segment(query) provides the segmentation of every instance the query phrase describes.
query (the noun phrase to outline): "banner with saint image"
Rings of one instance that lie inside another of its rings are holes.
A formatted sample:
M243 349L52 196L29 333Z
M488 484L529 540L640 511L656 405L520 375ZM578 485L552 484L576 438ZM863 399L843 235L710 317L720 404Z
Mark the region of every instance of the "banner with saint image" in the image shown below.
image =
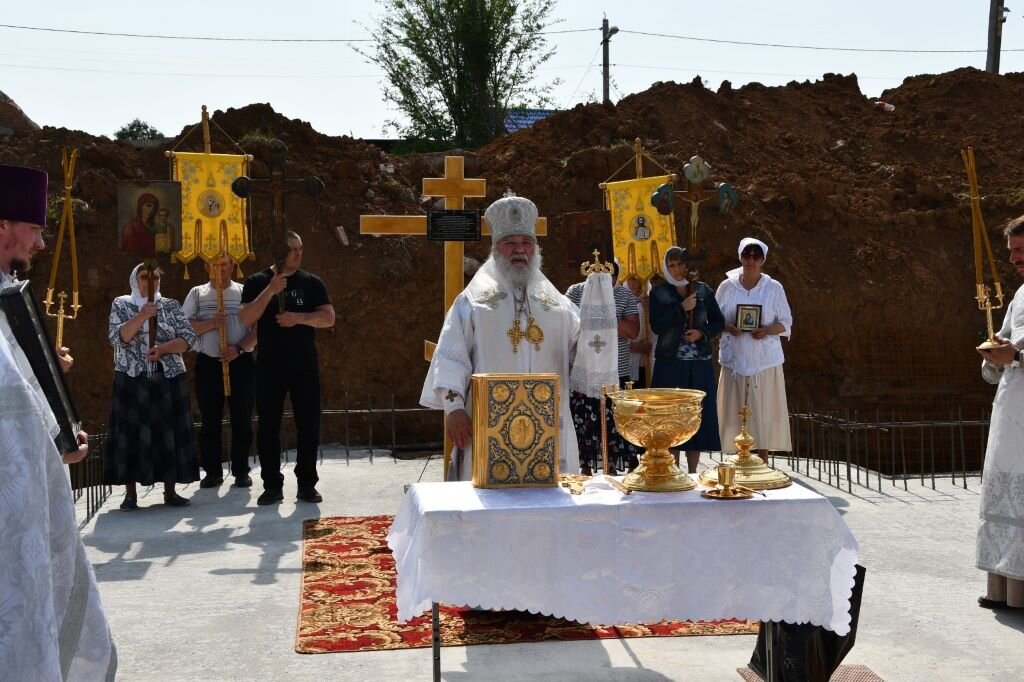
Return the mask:
M186 264L198 257L207 262L217 259L223 248L237 264L252 256L246 216L246 201L232 192L231 185L236 178L248 174L247 163L243 155L172 152L172 177L181 183L181 210L182 222L181 247L174 255L176 260ZM222 244L222 230L226 237L226 243Z
M624 181L602 183L605 194L605 203L611 217L613 252L620 265L620 281L633 274L644 283L661 271L661 258L666 249L676 243L673 216L660 214L651 203L651 197L660 185L671 182L671 176L663 175Z

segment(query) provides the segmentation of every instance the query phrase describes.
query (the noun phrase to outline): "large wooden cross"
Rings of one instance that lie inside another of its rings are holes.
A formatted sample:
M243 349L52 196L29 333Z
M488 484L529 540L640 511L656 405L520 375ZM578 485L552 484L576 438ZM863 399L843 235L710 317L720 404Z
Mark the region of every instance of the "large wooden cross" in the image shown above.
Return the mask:
M445 156L445 175L441 178L423 178L422 195L429 197L444 197L445 209L463 209L466 197L484 197L486 193L486 179L465 178L464 156ZM410 236L425 236L427 232L427 217L423 215L361 215L360 220L360 233L369 235ZM465 243L460 241L446 241L444 247L444 313L448 311L457 296L464 288L464 261ZM547 234L547 218L538 218L536 234L541 237ZM427 339L424 344L424 357L428 362L431 358L436 344ZM482 225L482 233L487 236L491 233L485 220Z

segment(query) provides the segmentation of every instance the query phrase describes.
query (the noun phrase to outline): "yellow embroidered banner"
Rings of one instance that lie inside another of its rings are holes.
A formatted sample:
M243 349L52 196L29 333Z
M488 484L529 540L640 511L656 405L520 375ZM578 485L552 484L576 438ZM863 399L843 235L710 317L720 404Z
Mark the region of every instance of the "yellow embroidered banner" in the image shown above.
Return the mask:
M652 206L650 198L658 186L671 181L671 176L664 175L608 183L604 183L605 199L611 218L614 256L620 263L620 282L632 274L645 282L661 271L661 258L664 251L675 243L674 223L672 214L662 215Z
M172 177L181 183L182 213L181 249L174 254L175 259L186 264L198 257L208 262L217 258L223 249L238 263L252 256L246 220L246 201L232 192L231 185L236 178L248 174L247 163L243 155L172 152ZM222 245L222 233L225 241Z

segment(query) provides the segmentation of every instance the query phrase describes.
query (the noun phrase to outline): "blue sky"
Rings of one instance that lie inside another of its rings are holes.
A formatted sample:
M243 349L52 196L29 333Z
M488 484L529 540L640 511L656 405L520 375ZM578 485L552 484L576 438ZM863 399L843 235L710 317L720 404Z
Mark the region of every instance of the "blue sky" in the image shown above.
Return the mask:
M537 74L538 81L562 80L553 95L560 109L601 97L600 24L604 15L621 31L611 39L612 101L644 90L657 81L689 82L699 73L713 89L725 78L737 86L754 81L770 85L819 79L824 72L857 73L862 92L871 97L913 75L943 72L966 65L984 69L989 0L933 0L929 2L808 0L734 0L730 2L563 0L556 5L553 25L548 39L558 52ZM168 40L61 33L0 27L0 88L41 125L57 125L110 136L120 126L138 116L170 135L197 121L202 103L212 110L268 101L283 115L306 120L324 134L382 137L383 122L396 116L381 97L381 72L345 43L287 43ZM207 2L149 3L110 1L88 3L63 0L14 4L7 0L0 15L1 24L53 29L188 36L365 40L381 6L372 0ZM1024 71L1024 46L1024 5L1007 0L1011 10L1003 32L1001 72ZM847 51L738 45L649 35L666 34L713 40L872 50ZM881 50L978 50L964 53L885 52Z

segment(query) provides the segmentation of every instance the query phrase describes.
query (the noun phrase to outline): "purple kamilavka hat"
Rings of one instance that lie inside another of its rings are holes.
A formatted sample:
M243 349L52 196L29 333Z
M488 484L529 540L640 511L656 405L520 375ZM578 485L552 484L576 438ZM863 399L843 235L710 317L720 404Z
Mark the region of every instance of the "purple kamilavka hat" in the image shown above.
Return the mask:
M46 172L32 168L0 164L0 219L23 222L42 225L46 225L48 177Z

